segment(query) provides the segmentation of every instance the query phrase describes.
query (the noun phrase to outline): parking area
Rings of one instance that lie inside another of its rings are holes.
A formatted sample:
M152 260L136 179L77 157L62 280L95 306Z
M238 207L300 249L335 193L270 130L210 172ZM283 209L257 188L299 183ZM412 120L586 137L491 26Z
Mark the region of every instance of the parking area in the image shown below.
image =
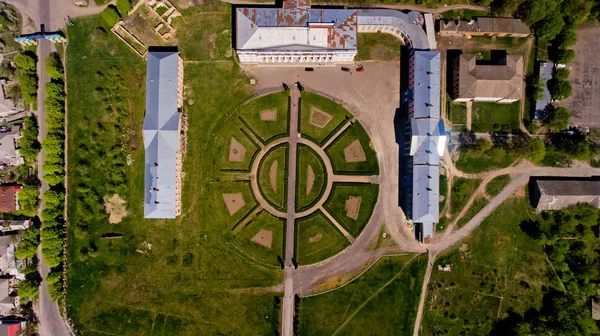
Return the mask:
M567 66L570 70L570 78L573 88L573 92L571 97L561 102L561 105L567 108L572 115L571 123L580 127L600 128L600 59L597 55L597 47L600 43L600 26L594 26L580 28L577 33L578 39L577 43L573 48L576 53L576 58Z

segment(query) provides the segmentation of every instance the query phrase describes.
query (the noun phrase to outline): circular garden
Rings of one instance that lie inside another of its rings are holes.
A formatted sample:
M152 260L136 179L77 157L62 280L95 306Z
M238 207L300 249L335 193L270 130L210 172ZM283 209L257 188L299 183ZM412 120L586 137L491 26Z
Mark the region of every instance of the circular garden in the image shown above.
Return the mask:
M290 145L288 139L290 132L290 107L292 103L288 92L283 91L259 97L246 102L230 115L225 128L213 130L216 142L212 148L220 159L215 161L216 183L210 183L211 200L210 206L217 224L230 232L231 243L244 255L258 262L278 266L284 258L285 229L290 197L288 189L291 171L296 174L295 194L293 199L296 222L296 260L301 265L316 263L337 254L360 234L369 221L378 199L379 185L373 182L379 174L378 160L367 133L359 122L346 109L329 99L311 92L303 92L299 102L298 131L300 138L296 150L296 169L289 168Z

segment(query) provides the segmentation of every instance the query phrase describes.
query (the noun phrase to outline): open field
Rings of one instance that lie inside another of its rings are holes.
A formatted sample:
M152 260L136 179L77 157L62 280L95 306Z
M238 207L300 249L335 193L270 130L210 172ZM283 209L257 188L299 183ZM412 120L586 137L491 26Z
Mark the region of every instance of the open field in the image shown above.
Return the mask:
M296 199L296 207L297 211L302 211L308 209L317 202L324 192L327 178L324 164L320 156L309 147L305 145L299 144L298 149L298 161Z
M476 199L471 206L464 215L457 223L457 227L460 228L464 226L466 224L478 213L488 204L488 200L482 197L481 197L477 199Z
M462 152L455 164L458 169L466 173L479 173L489 171L493 169L498 169L508 167L517 160L511 153L501 148L492 147L491 149L485 152L480 157L471 157Z
M482 132L505 131L518 130L520 126L519 113L520 104L517 102L509 104L484 103L477 102L473 103L472 130L475 132Z
M105 23L100 16L75 20L68 30L67 74L68 78L68 179L68 237L69 283L67 299L68 313L82 334L151 334L174 335L232 334L241 335L273 334L274 299L279 293L242 293L245 288L276 285L282 281L281 272L277 269L254 262L229 243L233 238L231 230L234 223L220 194L229 183L221 180L231 174L222 172L223 157L227 157L231 136L222 136L238 119L231 111L253 96L252 88L233 62L185 64L186 100L184 110L188 117L188 154L184 160L183 213L179 218L172 220L143 220L143 189L144 155L141 129L144 112L145 62L111 34L103 41L90 39L95 28ZM130 214L119 224L109 224L101 199L110 192L110 185L118 186ZM109 91L114 95L124 95L122 106L111 106L127 113L108 113L97 88L111 89L107 84L121 82L124 89ZM200 28L222 32L229 28L230 19L228 15L219 24ZM102 239L101 235L112 232L123 234L123 239ZM209 35L194 35L193 43L209 43ZM109 68L117 74L110 83L105 80ZM180 47L190 53L203 53L205 49L191 50L182 43ZM115 163L110 150L123 150ZM128 167L124 161L127 154L132 154L132 164ZM198 21L190 20L179 24L197 25ZM115 130L119 116L124 127ZM151 250L144 246L143 242L151 243Z
M457 215L462 210L481 182L481 180L475 179L471 179L459 178L457 177L453 179L452 190L451 202L450 207L452 216Z
M338 253L350 244L346 239L325 216L320 210L310 215L297 221L296 226L296 260L301 265L305 265L315 263L326 259Z
M278 257L283 259L283 244L285 220L277 218L263 210L250 221L245 227L241 228L235 236L233 243L242 250L250 257L262 262L276 266L280 266ZM268 238L270 232L271 239Z
M224 171L249 171L253 160L259 149L258 144L253 141L249 134L249 130L239 120L231 120L229 127L223 129L215 144L215 149L222 154L218 159L220 169Z
M403 44L400 39L390 34L378 32L376 33L358 33L357 50L357 54L354 61L376 60L383 61L394 61L399 62L400 58L400 49Z
M573 87L572 96L567 99L563 100L560 104L568 109L572 116L570 120L573 124L585 126L593 128L600 128L600 115L597 108L600 104L600 58L596 55L597 50L593 47L600 43L600 26L597 24L587 26L581 26L577 31L577 43L571 47L576 53L575 58L569 63L570 75L569 79Z
M419 301L423 278L427 262L427 256L423 254L416 256L409 254L407 255L382 257L375 265L359 278L343 287L328 293L312 297L303 298L301 302L300 325L300 335L411 335Z
M470 237L453 249L438 257L429 284L422 328L422 335L458 335L462 333L473 335L491 335L492 325L496 319L506 317L510 310L522 314L530 308L540 307L544 287L551 284L548 275L547 265L542 246L520 229L519 224L524 221L537 216L524 197L509 200L498 208ZM437 266L451 265L451 272L438 271Z
M510 175L501 175L496 177L489 182L486 187L486 191L489 196L494 197L499 194L510 181L511 179Z
M339 174L364 175L379 175L379 170L378 161L376 153L373 148L369 136L363 127L359 122L354 122L354 124L348 128L326 148L326 152L332 162L334 173ZM363 155L349 156L348 152L356 148L364 153Z
M231 229L241 220L247 216L258 204L254 199L249 181L239 182L223 182L212 183L208 186L207 191L210 195L210 199L205 206L212 214L213 220L213 224Z
M322 145L342 127L352 116L345 108L333 101L327 98L315 93L304 91L301 98L299 132L302 136L311 140L318 144ZM323 115L324 118L315 118Z
M249 130L255 134L262 143L267 143L275 139L287 136L288 132L289 92L283 91L256 98L236 111L245 125L247 125Z
M369 221L379 196L379 184L351 183L334 183L331 195L324 206L329 213L354 237L358 236ZM357 213L352 212L355 209L350 209L352 204L351 198L358 198L359 208L356 209Z
M289 145L285 143L273 148L264 156L258 168L258 184L261 193L264 197L266 201L281 211L285 211L287 207L287 189L288 161Z

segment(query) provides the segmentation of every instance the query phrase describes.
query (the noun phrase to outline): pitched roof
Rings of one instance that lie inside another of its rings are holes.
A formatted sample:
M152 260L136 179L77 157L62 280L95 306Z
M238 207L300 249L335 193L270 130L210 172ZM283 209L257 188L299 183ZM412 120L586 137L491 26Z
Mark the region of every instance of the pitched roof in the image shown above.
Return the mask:
M146 113L143 128L143 134L145 150L145 193L144 218L175 218L176 206L176 162L179 149L179 125L180 115L178 111L178 68L179 56L177 51L157 51L148 53L146 88Z
M458 98L486 98L509 99L521 99L523 94L523 57L520 55L506 55L506 65L483 65L477 64L476 55L460 55L459 66L459 93Z
M414 223L427 223L425 222L437 223L439 219L439 166L435 165L415 165L413 168L413 181L412 218Z
M415 51L414 56L414 118L440 118L440 52L436 51Z
M13 211L17 210L16 197L16 193L18 190L16 186L0 186L0 212L6 212Z
M243 50L274 49L282 48L303 50L308 49L356 49L357 19L357 10L331 9L310 9L310 1L284 1L284 8L237 8L236 13L236 49Z
M600 196L600 179L578 180L558 180L537 180L538 187L542 195L567 196Z
M410 44L409 47L418 50L428 50L436 47L430 43L435 41L435 39L428 38L427 32L422 28L425 23L425 19L422 13L414 11L408 13L404 13L396 10L382 9L358 9L358 24L362 25L389 26L394 27L394 32L399 35L402 34L405 38L403 39L405 43Z
M505 18L500 18L481 17L470 21L462 21L450 20L446 22L442 20L440 22L440 32L462 32L466 33L471 32L505 34L530 34L531 32L529 27L519 19Z

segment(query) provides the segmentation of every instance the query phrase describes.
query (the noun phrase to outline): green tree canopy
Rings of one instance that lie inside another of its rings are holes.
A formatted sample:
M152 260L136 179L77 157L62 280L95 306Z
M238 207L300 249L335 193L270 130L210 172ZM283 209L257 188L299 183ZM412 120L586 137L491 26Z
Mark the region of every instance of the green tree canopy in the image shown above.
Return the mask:
M29 216L33 216L37 212L38 200L38 187L35 185L24 185L19 192L19 199L20 211L24 214Z
M533 163L538 163L542 161L544 159L546 152L545 144L544 143L541 139L537 138L531 138L528 145L528 152L526 155L527 160L528 160Z
M35 73L36 71L36 59L31 56L32 55L26 54L18 54L14 59L14 60L16 67L22 70L27 72L31 72Z
M561 31L565 23L564 23L562 15L558 11L554 11L548 15L545 19L538 22L535 26L535 31L537 36L544 39L551 40L555 38Z
M545 119L545 123L547 128L553 131L561 131L567 129L569 125L571 115L566 108L562 107L558 107L556 108L552 108Z
M563 100L569 97L572 93L572 87L571 83L567 80L562 80L555 78L549 82L549 87L548 87L550 94L554 99L559 100Z
M38 128L36 119L33 117L29 117L25 119L23 124L22 137L19 139L20 153L23 157L31 161L35 160L40 150L41 146L37 139L38 133Z
M123 17L128 15L129 11L131 11L132 7L131 1L129 0L117 0L116 2L116 6L118 10L118 13Z
M45 60L46 64L45 69L48 76L54 80L62 80L64 71L62 63L58 54L54 53L48 56Z
M20 87L20 91L24 101L28 104L32 104L35 102L37 95L37 77L35 74L31 74L26 72L21 72L18 79Z
M554 72L553 77L559 80L565 81L569 79L570 71L566 68L556 68Z
M18 287L18 295L24 303L25 302L31 300L36 300L38 296L39 290L39 281L35 280L31 280L27 279L19 282Z
M576 55L574 50L568 49L560 49L555 52L555 61L558 63L563 64L567 64L571 62L575 57Z
M107 24L108 26L112 27L118 22L119 22L120 18L119 14L117 10L114 6L109 6L104 9L101 14L101 15Z

